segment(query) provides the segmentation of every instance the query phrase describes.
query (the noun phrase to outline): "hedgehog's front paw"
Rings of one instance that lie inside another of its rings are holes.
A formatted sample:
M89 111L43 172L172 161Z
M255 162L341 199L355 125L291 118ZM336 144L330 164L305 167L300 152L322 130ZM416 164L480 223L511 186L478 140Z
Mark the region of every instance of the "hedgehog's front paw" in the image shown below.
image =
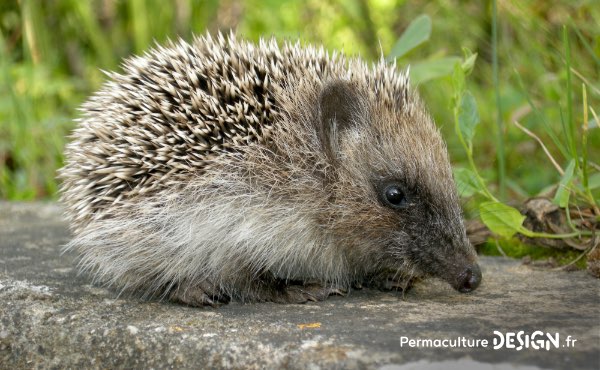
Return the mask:
M275 301L278 303L305 303L309 301L322 301L331 295L339 295L344 296L347 292L347 290L342 288L331 286L323 286L319 284L312 283L306 284L290 285L286 286L282 294L277 297Z
M210 289L209 284L180 284L170 292L168 299L173 302L195 307L209 306L216 307L229 302L230 298L223 294L215 293L215 289Z

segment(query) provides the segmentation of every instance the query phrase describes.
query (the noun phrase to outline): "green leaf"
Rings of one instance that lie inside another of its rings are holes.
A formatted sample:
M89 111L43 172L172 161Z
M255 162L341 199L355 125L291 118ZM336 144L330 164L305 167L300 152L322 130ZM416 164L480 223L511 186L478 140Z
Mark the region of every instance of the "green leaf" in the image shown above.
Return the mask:
M588 180L588 186L590 190L597 189L595 188L600 188L600 173L596 173L596 174L591 175Z
M496 234L503 237L510 238L521 229L521 226L526 217L522 215L517 209L496 201L487 201L479 204L480 218L491 231Z
M444 57L442 58L424 61L419 62L410 66L410 77L411 83L416 84L422 83L434 79L451 75L455 64L461 60L457 57Z
M469 197L478 192L481 191L475 175L470 169L464 168L453 168L454 176L459 195L462 197Z
M467 90L463 95L460 103L458 119L459 121L459 126L462 136L466 143L470 144L474 135L475 128L480 120L477 108L477 104L472 94Z
M469 75L472 71L477 57L477 53L473 53L467 48L463 48L464 58L462 63L461 66L463 70L465 75Z
M465 87L465 73L460 63L456 63L452 66L453 70L452 77L453 95L454 97L453 106L457 107L459 105L459 101L464 91Z
M431 18L425 14L418 17L412 21L393 47L388 57L388 60L392 60L401 57L430 38L432 26Z
M568 204L571 191L570 186L574 173L575 165L575 161L571 160L568 165L566 170L559 183L556 192L553 202L558 205L562 208L566 208Z

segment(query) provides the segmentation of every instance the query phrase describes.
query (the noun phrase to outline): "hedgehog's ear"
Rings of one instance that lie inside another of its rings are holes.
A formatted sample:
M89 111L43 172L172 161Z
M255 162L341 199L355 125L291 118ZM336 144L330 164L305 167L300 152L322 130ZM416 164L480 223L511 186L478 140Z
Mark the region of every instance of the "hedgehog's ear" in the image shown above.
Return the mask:
M339 151L339 141L345 131L347 131L361 122L362 100L355 88L349 82L341 80L335 80L325 84L322 89L319 98L320 114L320 138L325 150L332 158L336 158Z

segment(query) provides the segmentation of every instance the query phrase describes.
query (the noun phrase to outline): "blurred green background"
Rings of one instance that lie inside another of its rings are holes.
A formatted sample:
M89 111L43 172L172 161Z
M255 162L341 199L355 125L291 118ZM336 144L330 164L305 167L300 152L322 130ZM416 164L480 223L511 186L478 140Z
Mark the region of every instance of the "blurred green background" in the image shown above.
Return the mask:
M563 169L568 161L552 143L548 130L560 137L565 118L568 114L567 93L573 96L572 113L577 132L581 133L583 122L582 83L586 84L588 105L600 114L600 7L597 0L551 1L540 0L498 1L496 14L491 1L470 2L454 0L422 1L385 0L248 0L244 1L214 0L127 1L123 0L2 0L0 6L0 199L21 200L56 197L57 185L55 173L62 163L62 151L78 114L77 107L105 80L101 70L117 70L123 58L140 53L155 44L180 37L190 40L193 34L234 29L241 37L253 40L274 35L277 39L300 39L372 61L389 54L399 37L412 21L424 13L432 19L431 39L398 60L399 68L424 62L433 62L449 56L462 56L463 46L479 55L467 85L477 101L482 122L477 129L474 146L476 164L494 189L497 178L497 150L499 141L504 143L507 198L516 201L537 193L560 179L538 144L511 123L515 119L542 138ZM453 163L464 167L466 158L454 132L451 104L452 89L450 76L419 82L419 89L447 140ZM495 87L492 71L492 14L497 15L499 82ZM589 131L588 153L592 166L600 161L600 129ZM571 80L568 84L563 33L565 26L570 43ZM500 93L502 134L498 134L496 90Z

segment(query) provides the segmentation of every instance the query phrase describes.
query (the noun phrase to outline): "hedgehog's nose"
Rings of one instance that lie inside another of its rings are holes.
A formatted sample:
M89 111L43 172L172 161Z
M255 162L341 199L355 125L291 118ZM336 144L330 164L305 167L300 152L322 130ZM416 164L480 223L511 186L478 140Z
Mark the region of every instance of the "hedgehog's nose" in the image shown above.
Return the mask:
M464 293L470 292L476 289L479 285L481 281L482 277L480 267L476 264L467 267L459 276L457 280L457 284L455 287L459 292Z

